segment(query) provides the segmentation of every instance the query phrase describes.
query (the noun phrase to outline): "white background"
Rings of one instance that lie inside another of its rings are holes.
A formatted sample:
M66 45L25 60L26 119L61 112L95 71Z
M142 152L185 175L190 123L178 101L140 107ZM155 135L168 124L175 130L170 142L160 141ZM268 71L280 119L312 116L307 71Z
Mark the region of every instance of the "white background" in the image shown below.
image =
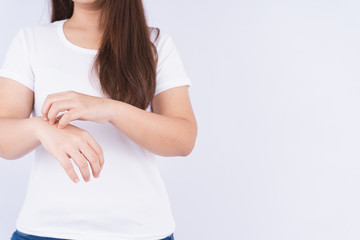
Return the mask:
M251 0L217 1L211 0L183 1L145 0L150 25L157 26L166 31L173 37L193 84L189 90L199 129L196 147L189 157L158 158L161 172L169 193L176 222L175 240L216 240L223 239L266 240L319 240L360 239L360 166L359 162L360 126L359 104L360 100L360 29L359 2L354 0L331 1L311 0ZM9 239L15 228L15 220L24 199L32 154L20 159L11 161L0 159L0 239ZM0 0L0 58L1 62L14 35L20 27L48 21L48 11L43 0L24 0L10 1Z

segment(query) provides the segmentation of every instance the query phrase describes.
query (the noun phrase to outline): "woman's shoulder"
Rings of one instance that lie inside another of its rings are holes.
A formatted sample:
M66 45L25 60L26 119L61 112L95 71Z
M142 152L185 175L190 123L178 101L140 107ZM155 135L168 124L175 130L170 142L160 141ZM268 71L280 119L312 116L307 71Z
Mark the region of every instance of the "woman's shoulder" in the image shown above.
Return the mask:
M34 23L22 26L19 30L20 31L18 32L23 31L25 36L38 35L43 35L50 34L56 32L57 26L64 20L57 20L59 21L52 22L38 23Z
M30 23L22 26L18 28L15 32L16 32L13 38L13 41L17 42L21 42L22 45L25 46L30 49L30 48L35 47L36 42L37 43L42 44L47 41L52 39L57 33L57 27L60 22L61 21L56 21L58 22L48 23ZM38 41L39 39L43 39L45 41Z

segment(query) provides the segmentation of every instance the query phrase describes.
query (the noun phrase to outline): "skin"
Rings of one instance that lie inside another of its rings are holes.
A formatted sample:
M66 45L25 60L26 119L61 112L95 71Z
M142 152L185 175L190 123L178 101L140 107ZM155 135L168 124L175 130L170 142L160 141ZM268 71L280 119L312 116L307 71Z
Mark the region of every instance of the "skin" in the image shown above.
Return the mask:
M69 40L75 44L85 48L92 49L98 49L100 48L102 32L99 25L100 10L95 10L91 8L90 4L95 1L81 0L74 0L74 11L73 15L69 20L65 22L63 27L64 33Z
M79 169L85 181L90 181L90 168L94 177L99 177L102 169L106 164L101 146L96 141L88 132L71 124L73 120L93 121L99 123L109 122L130 139L149 151L162 156L187 156L193 151L197 134L197 124L191 104L187 86L175 87L162 92L155 96L152 102L153 112L148 112L123 102L105 98L92 96L72 91L61 92L48 95L45 100L41 109L42 117L29 117L32 110L34 98L32 91L16 81L5 78L0 78L0 118L0 132L5 133L0 135L0 157L8 159L16 159L28 153L41 144L59 163L64 169L72 181L77 182L78 177L69 159L71 157ZM89 8L90 1L75 1L74 15L64 24L64 31L68 40L83 48L98 49L102 33L98 28L98 20L99 12ZM59 112L66 112L58 116ZM22 144L18 144L20 140Z

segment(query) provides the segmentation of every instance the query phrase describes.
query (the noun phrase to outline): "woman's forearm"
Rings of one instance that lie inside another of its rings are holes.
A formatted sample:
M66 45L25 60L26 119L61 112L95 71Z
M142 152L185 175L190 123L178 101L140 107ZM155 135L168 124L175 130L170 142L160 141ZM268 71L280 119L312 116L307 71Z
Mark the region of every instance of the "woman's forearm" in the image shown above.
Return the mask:
M45 121L40 117L35 117L24 119L20 119L6 118L0 117L0 157L9 160L16 159L21 157L30 152L39 146L40 142L37 137L36 132L38 124Z
M109 122L129 138L141 146L158 155L165 156L187 156L193 149L195 140L194 136L196 135L193 123L181 118L170 117L146 111L129 104L117 100L109 99L108 105L111 110L111 116Z

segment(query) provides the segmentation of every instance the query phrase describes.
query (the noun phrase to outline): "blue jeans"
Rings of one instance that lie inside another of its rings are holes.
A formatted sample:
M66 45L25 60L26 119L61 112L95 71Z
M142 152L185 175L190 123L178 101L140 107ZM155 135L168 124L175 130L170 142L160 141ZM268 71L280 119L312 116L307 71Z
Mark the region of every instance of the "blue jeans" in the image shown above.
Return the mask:
M11 240L70 240L68 239L53 238L47 237L43 237L32 235L27 234L19 231L16 229L11 238ZM174 235L172 232L172 234L165 238L159 240L174 240Z

